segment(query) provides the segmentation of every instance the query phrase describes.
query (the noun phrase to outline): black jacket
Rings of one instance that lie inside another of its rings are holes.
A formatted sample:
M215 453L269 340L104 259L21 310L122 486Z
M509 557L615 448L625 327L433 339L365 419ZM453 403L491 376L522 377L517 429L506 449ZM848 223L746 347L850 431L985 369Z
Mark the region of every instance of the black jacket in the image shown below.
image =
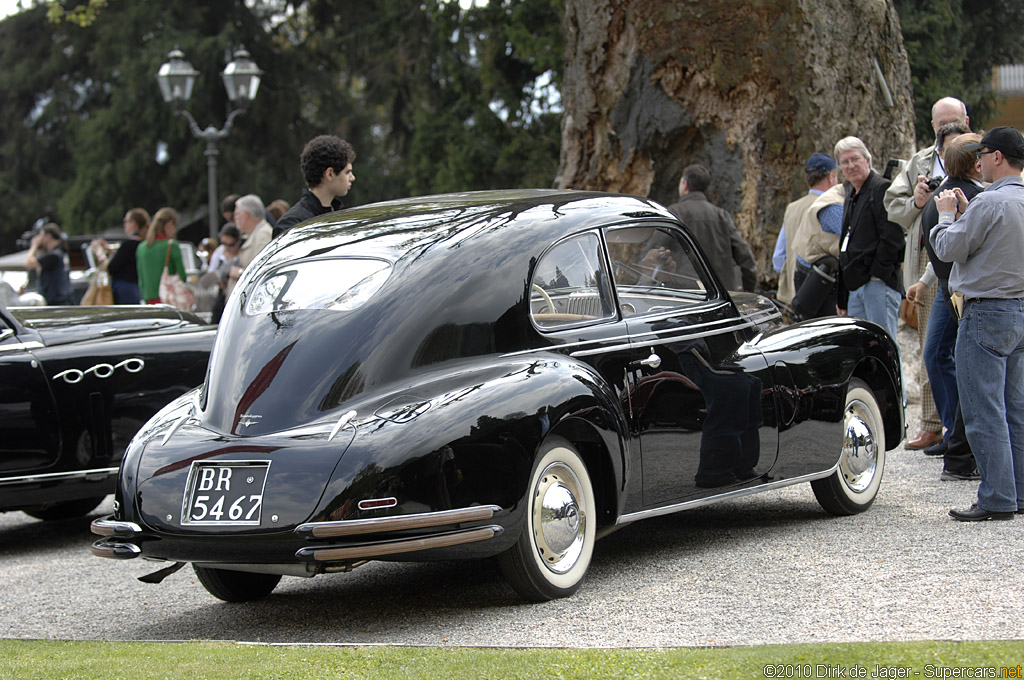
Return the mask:
M887 285L903 294L900 267L903 261L905 242L902 228L889 220L882 200L891 182L872 171L858 193L852 186L848 188L844 205L840 246L840 284L838 292L838 307L845 309L850 291L859 289L873 277L881 279Z
M324 207L316 196L307 188L298 201L285 212L277 222L274 231L274 237L300 223L320 215L339 210L343 207L341 200L335 197L329 207Z

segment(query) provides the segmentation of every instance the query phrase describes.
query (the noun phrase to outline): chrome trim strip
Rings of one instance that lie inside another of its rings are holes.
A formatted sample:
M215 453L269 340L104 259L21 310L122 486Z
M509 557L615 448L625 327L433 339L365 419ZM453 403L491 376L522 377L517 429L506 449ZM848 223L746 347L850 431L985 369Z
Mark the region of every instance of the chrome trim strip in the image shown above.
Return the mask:
M305 523L296 527L295 532L314 538L323 538L424 528L489 519L502 508L498 505L487 505L435 512L342 521Z
M622 335L594 340L587 340L506 353L501 355L504 358L519 356L543 352L559 351L576 347L584 348L588 346L599 345L596 349L584 349L571 352L571 356L584 356L614 350L627 349L636 345L650 344L650 340L641 341L636 339L656 335L655 331ZM696 338L748 328L756 325L745 317L740 317L713 321L684 327L689 330L719 326L701 334L692 334L679 338L674 337L666 341L684 340L689 337ZM616 341L620 343L611 347L602 344ZM665 342L659 338L658 342ZM619 342L626 341L626 345ZM668 315L673 317L679 314Z
M142 529L138 524L131 522L114 520L109 517L104 517L93 520L90 525L90 531L94 534L102 536L114 536L124 538L129 538L142 534Z
M491 539L502 531L501 526L488 526L479 528L420 538L399 540L382 543L373 543L349 547L317 548L307 547L295 552L298 559L311 559L317 562L333 561L382 556L448 547Z
M726 327L695 333L686 333L676 336L662 336L655 332L637 334L630 337L630 343L626 345L607 346L589 350L582 350L569 353L573 357L581 357L602 354L607 352L633 348L640 346L684 341L707 337L724 333L736 331L755 326L751 321ZM651 339L641 341L636 339L648 337Z
M739 321L730 325L695 333L691 332L684 332L677 334L672 334L662 331L651 331L633 335L630 339L632 344L647 345L654 342L659 343L675 342L706 337L713 335L742 330L756 325L745 317L731 321ZM695 327L685 327L685 329L677 329L681 331L688 331ZM651 338L644 340L638 340L638 338Z
M827 477L838 469L838 461L833 467L826 471L754 486L708 497L647 510L630 513L619 516L614 524L624 524L644 519L671 514L684 510L708 505L722 500L736 498L764 491L771 490Z
M29 341L21 343L16 343L0 346L0 353L6 352L25 351L35 350L44 348L43 344L37 341Z
M635 320L643 322L655 322L668 319L679 316L681 313L692 314L699 314L708 312L720 307L729 307L728 301L717 298L716 299L686 307L677 307L656 313L639 314L629 317L631 320ZM698 324L692 327L697 327L730 321L731 319L719 319L714 321Z
M129 543L114 543L105 538L99 540L92 544L91 551L94 556L112 559L124 560L139 557L141 554L141 549L136 545Z
M53 473L44 473L19 476L0 479L0 486L27 483L71 480L80 478L84 481L104 481L107 477L116 476L118 471L117 467L104 468ZM90 477L98 477L91 480Z

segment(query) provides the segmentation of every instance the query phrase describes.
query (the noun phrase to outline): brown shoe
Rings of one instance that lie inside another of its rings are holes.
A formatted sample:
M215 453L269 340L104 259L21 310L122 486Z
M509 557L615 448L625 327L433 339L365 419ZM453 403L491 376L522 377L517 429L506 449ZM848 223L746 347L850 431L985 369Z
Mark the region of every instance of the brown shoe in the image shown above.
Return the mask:
M934 432L922 430L915 439L909 440L904 444L904 448L912 450L918 450L926 448L935 444L942 440L941 432Z

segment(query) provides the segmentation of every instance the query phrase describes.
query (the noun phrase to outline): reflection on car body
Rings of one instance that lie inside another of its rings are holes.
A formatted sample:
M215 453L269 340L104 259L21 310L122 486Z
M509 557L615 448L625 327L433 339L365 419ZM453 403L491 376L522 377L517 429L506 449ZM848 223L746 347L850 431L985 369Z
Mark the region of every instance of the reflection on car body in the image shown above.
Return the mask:
M307 576L350 569L370 559L423 560L496 557L518 593L534 601L566 596L580 587L600 529L759 491L809 481L824 509L836 514L860 513L872 504L882 479L886 450L897 446L904 431L898 349L884 331L865 321L836 317L783 328L774 305L757 295L724 291L682 225L662 207L645 199L597 193L532 190L431 196L359 207L316 218L271 243L248 269L228 301L204 386L168 404L133 440L122 465L114 515L93 522L95 555L111 558L148 557L170 563L153 581L190 562L206 589L224 600L249 600L269 594L283 575ZM266 476L250 475L262 491L198 494L195 474L213 474L260 462L267 466ZM259 524L240 525L252 495L261 503Z

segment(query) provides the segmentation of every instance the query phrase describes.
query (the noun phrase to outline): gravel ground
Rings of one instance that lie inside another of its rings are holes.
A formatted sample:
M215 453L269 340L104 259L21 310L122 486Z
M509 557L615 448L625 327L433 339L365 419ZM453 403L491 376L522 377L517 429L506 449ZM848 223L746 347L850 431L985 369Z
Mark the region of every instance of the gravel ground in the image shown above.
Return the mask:
M140 561L117 562L90 557L88 520L42 524L20 513L0 513L0 638L135 640L217 639L273 642L550 647L665 647L838 641L1024 639L1021 551L1022 519L965 525L948 519L946 510L971 503L977 483L939 482L940 461L900 448L889 453L880 497L868 513L837 519L822 512L806 484L631 525L598 542L592 567L581 590L572 598L541 604L524 604L503 581L494 563L369 564L350 573L306 579L286 578L267 600L243 605L224 604L208 595L188 568L155 586L135 580L160 566ZM914 400L907 413L911 429L918 425ZM910 363L913 349L900 333ZM111 512L109 501L94 516Z

